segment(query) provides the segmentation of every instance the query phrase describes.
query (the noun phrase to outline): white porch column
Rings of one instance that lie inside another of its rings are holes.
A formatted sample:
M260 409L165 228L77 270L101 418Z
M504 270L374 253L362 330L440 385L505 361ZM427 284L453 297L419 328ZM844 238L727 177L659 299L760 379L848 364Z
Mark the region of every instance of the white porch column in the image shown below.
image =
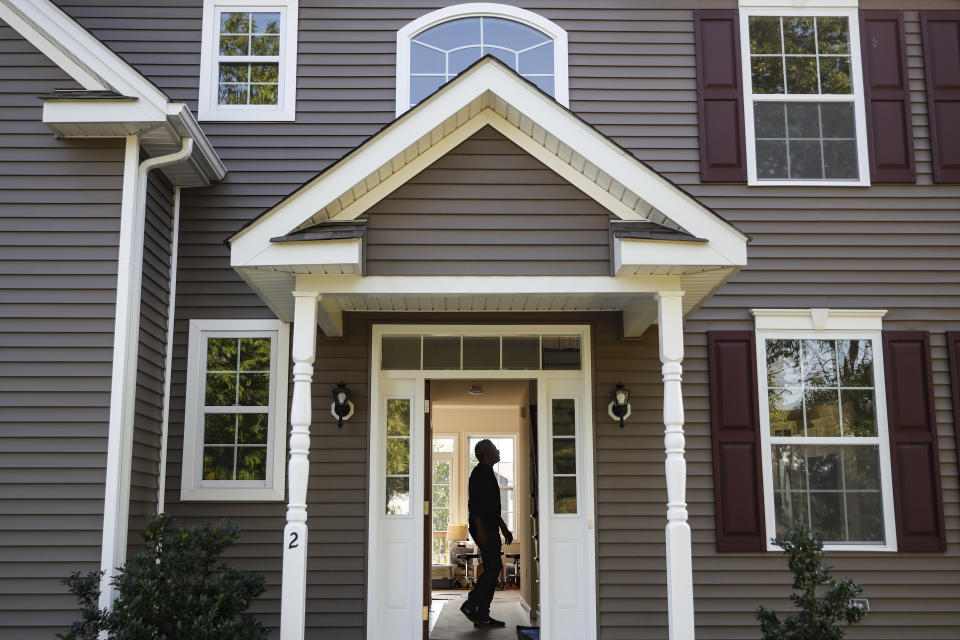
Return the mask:
M663 410L665 429L664 439L666 454L665 467L667 494L666 550L669 640L693 640L695 636L692 576L692 555L691 538L685 494L686 486L685 439L683 429L684 416L681 386L683 349L682 291L662 291L657 293L659 321L659 348L664 386L664 403Z
M319 295L315 292L294 292L295 304L292 350L294 389L290 413L291 432L288 486L289 498L283 542L283 563L281 605L281 640L303 640L305 631L305 601L307 558L307 514L306 495L308 483L311 411L311 386L314 369L318 303Z

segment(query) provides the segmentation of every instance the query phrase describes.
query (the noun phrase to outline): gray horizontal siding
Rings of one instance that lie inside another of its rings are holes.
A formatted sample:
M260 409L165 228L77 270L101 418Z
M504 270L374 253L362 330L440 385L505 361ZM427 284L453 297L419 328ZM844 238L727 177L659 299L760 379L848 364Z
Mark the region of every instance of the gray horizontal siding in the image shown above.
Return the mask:
M866 622L850 631L849 638L956 638L960 632L954 597L960 581L960 500L943 331L960 329L960 240L956 223L960 209L960 187L932 184L918 9L956 9L953 0L910 2L906 23L918 184L826 189L700 184L692 8L735 8L734 0L611 2L590 5L564 0L532 0L521 4L569 30L571 108L588 121L752 236L748 266L688 321L685 385L698 638L758 638L751 611L761 602L781 608L790 582L781 559L771 555L715 554L705 330L751 328L749 308L826 306L888 308L886 327L927 329L933 332L934 371L948 539L947 555L835 554L834 563L866 585L873 610ZM297 123L206 123L202 124L230 171L225 183L184 193L173 422L181 423L187 317L267 317L271 314L229 268L223 239L393 119L395 29L446 2L398 3L306 0L301 2ZM601 378L608 386L621 377L632 385L641 406L635 429L614 433L603 416L597 415L601 638L666 637L662 534L664 505L658 371L654 332L641 343L629 342L601 347L635 357L612 355ZM196 106L201 0L163 0L146 9L126 0L93 3L80 0L56 1L177 100ZM279 578L279 548L253 541L279 530L283 511L271 505L177 506L198 517L214 512L233 516L251 538L235 551L251 566L264 567L275 593ZM317 564L311 564L310 625L344 630L363 618L359 614L324 612L337 589ZM312 527L345 527L351 538L363 523L359 505L332 502L312 505ZM391 213L408 230L440 227L444 212L412 211ZM862 8L903 8L908 3L891 0L863 0ZM171 439L170 479L178 473L180 442ZM366 384L359 360L351 360L346 374ZM332 440L354 457L353 444ZM79 248L64 248L72 255L85 256ZM357 581L356 572L336 576Z
M73 572L99 569L113 338L117 248L123 164L122 141L58 141L42 123L39 94L79 86L4 23L0 24L0 253L0 618L0 637L22 640L51 637L77 619L77 604L59 581Z
M459 275L608 275L610 271L609 212L488 125L367 211L366 268L367 275L426 275L438 272Z

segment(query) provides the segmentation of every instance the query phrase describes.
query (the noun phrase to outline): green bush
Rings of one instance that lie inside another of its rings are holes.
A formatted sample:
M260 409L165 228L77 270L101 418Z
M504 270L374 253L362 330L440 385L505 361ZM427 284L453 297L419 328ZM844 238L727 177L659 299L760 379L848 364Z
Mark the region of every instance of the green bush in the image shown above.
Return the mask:
M819 536L812 534L802 525L796 525L786 536L773 539L774 544L782 547L787 556L789 569L794 573L793 587L796 591L789 597L799 611L781 622L776 613L761 606L756 610L755 615L761 625L763 640L842 640L846 634L839 624L842 620L848 624L858 623L867 613L850 601L862 592L862 587L848 578L838 581L830 575L831 566L823 561L823 541ZM821 595L817 596L818 589L825 589Z
M243 572L219 562L220 555L237 540L240 530L227 524L187 527L179 525L172 517L162 514L149 521L144 536L145 550L127 562L112 580L117 596L110 611L98 609L99 585L103 572L91 572L83 577L78 571L63 581L77 598L81 608L81 620L73 624L66 634L57 634L62 640L96 640L99 632L106 631L110 640L260 640L268 636L265 627L245 612L251 601L264 592L264 577Z

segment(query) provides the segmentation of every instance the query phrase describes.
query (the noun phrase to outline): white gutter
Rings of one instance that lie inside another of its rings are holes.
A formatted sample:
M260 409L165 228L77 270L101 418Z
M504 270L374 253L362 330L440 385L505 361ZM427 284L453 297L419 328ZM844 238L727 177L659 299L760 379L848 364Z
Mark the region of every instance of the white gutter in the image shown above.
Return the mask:
M138 135L126 136L126 141L118 264L114 338L107 452L101 569L105 572L101 581L100 608L109 608L114 600L114 589L111 583L115 568L123 565L126 558L133 434L140 321L147 177L152 169L176 163L188 158L193 150L193 139L183 137L181 149L175 153L145 160L138 167L140 148Z
M159 464L157 510L158 515L164 512L167 456L169 425L171 380L175 323L176 293L178 258L179 230L181 187L175 185L171 246L171 260L169 278L166 345L162 407L161 436L161 450Z

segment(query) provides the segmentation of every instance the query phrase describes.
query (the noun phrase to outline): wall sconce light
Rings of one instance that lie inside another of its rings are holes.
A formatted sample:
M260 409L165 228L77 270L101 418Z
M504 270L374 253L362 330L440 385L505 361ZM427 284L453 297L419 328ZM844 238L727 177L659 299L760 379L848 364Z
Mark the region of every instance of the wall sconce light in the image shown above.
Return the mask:
M611 393L611 400L608 406L608 414L614 421L618 421L621 429L624 427L624 421L629 418L632 412L631 406L629 402L631 392L619 381Z
M355 407L350 398L350 391L341 380L336 387L332 390L333 401L331 405L331 413L337 420L337 424L338 428L342 428L343 420L348 420L353 416Z

